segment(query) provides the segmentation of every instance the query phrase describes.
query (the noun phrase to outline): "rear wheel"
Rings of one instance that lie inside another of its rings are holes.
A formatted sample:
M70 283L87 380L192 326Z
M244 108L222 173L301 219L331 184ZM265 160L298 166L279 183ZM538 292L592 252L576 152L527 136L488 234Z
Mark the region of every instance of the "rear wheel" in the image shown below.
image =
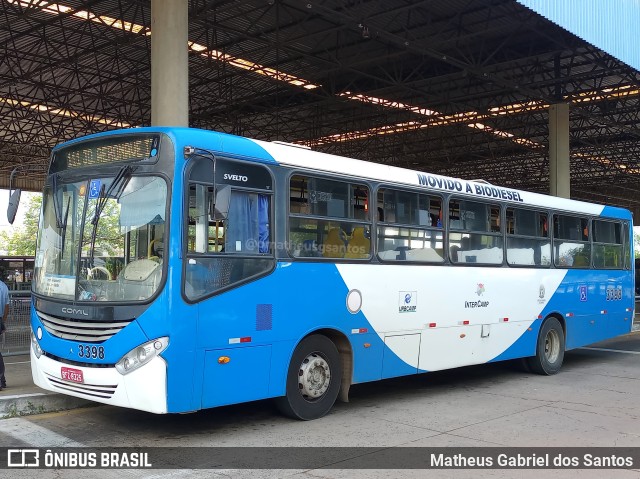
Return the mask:
M565 343L564 332L560 323L556 318L550 317L543 324L540 330L537 342L537 351L535 356L525 359L531 371L539 374L546 375L556 374L561 368L563 361L565 349Z
M337 398L342 377L342 371L339 353L334 343L326 337L321 335L311 335L301 341L294 352L289 366L286 383L286 396L276 399L276 404L281 412L290 417L303 420L310 420L322 417L328 413Z

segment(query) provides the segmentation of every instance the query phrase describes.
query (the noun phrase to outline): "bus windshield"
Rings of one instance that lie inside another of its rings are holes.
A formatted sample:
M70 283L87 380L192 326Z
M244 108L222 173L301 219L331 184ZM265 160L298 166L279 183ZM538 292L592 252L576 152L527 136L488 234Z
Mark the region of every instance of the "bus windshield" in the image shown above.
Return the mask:
M167 184L161 177L136 175L134 167L124 166L113 176L96 176L74 181L63 181L57 173L51 175L43 193L43 206L38 235L33 289L36 294L58 299L87 302L96 301L124 302L146 300L155 294L162 280L163 243L167 204Z

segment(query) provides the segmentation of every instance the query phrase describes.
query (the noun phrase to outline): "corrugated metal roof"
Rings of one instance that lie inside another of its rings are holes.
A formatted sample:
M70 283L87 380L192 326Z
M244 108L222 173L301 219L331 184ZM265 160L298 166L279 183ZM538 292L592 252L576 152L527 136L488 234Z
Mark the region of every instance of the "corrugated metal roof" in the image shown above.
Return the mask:
M638 40L638 28L640 28L640 0L516 0L521 4L552 21L572 33L636 69L640 69L640 44Z

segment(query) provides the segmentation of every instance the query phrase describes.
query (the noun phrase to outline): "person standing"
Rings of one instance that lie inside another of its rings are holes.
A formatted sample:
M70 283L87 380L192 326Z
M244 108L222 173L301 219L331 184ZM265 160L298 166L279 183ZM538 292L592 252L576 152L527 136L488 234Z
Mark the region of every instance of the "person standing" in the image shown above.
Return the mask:
M9 295L7 286L4 282L0 281L0 313L3 315L0 319L0 336L5 333L6 327L5 322L8 318L9 306ZM5 367L1 351L0 352L0 391L5 388L6 388Z

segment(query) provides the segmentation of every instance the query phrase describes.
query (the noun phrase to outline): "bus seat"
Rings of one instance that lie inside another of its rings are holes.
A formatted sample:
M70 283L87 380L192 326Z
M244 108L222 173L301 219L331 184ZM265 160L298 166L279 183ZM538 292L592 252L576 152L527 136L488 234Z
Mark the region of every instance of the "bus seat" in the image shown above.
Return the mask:
M355 227L349 240L344 258L356 258L363 259L369 257L370 249L370 240L365 237L365 231L364 227Z
M335 227L330 229L323 244L323 256L327 258L343 258L346 250L345 234L339 227Z

